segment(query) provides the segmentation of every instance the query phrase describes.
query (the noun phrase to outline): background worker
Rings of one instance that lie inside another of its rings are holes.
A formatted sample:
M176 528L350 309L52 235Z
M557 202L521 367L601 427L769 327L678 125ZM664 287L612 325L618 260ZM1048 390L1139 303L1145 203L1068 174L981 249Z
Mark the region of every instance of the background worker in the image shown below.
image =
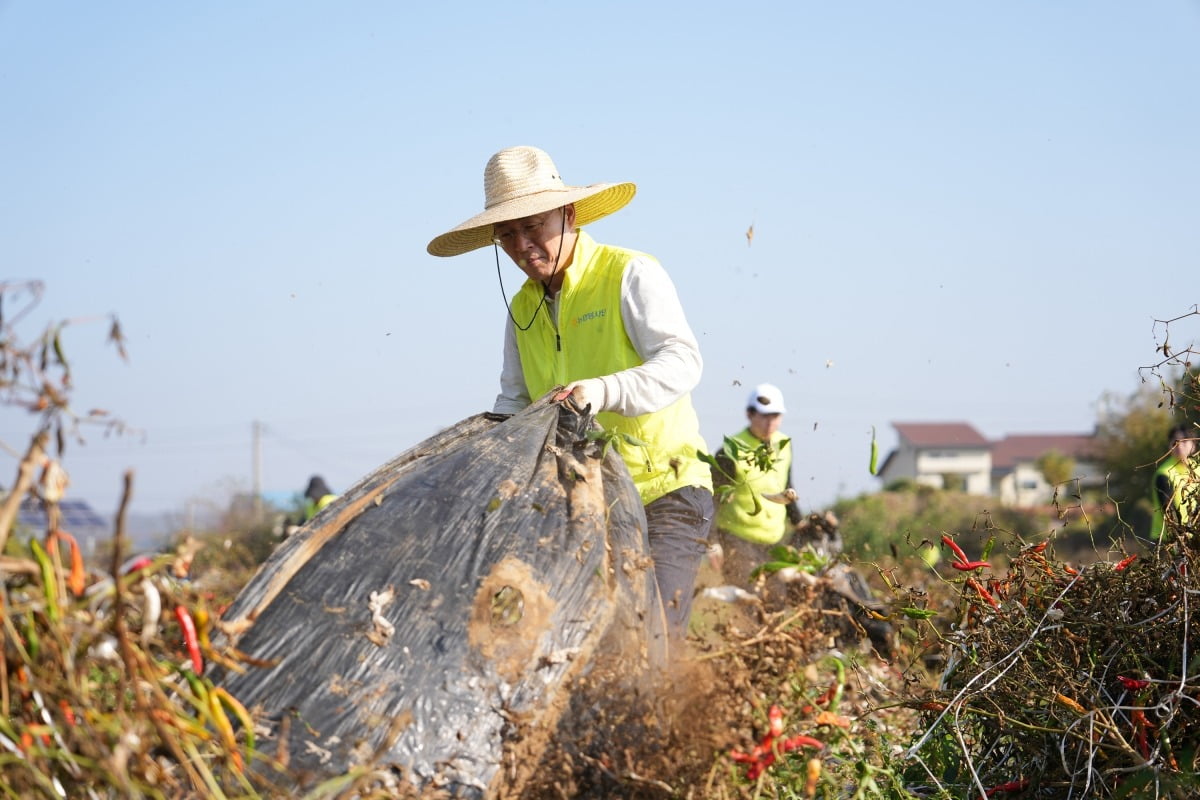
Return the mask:
M1152 495L1154 513L1151 530L1151 539L1161 540L1169 519L1174 526L1193 526L1196 522L1196 513L1200 500L1197 496L1200 491L1200 465L1194 457L1196 450L1196 438L1200 433L1194 427L1184 424L1179 424L1172 427L1168 433L1169 453L1156 470Z
M764 383L755 387L748 396L746 411L748 426L730 438L739 446L740 457L736 457L724 446L715 453L717 467L713 469L713 479L718 499L715 524L721 571L726 581L737 584L746 582L754 568L768 560L768 550L801 520L791 477L792 449L790 439L779 431L785 408L782 392L772 384ZM755 459L750 455L765 444L770 444L769 458Z
M304 493L305 502L302 524L306 523L337 498L337 494L330 489L322 476L313 474Z
M679 639L686 631L695 581L705 550L712 513L711 480L708 467L696 456L705 446L689 394L699 381L703 364L695 337L687 322L673 284L657 260L645 254L596 242L581 228L626 206L637 189L632 183L567 186L550 156L535 147L514 147L500 151L488 161L484 174L485 211L429 242L428 253L449 257L493 244L498 275L501 249L528 277L507 310L500 388L493 410L501 414L514 414L557 386L566 386L580 407L589 406L604 429L631 435L646 446L617 445L646 509L649 545L670 634Z

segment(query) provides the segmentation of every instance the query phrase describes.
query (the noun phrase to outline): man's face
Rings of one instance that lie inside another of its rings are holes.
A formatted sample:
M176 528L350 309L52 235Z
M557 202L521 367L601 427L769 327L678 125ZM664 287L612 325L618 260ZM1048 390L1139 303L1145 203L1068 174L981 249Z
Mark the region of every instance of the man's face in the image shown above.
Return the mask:
M1178 460L1182 461L1186 460L1192 456L1196 449L1196 440L1191 438L1181 437L1176 437L1173 443L1172 450Z
M522 270L529 278L543 283L554 277L552 288L557 289L562 279L562 273L570 261L574 245L574 205L570 205L551 211L497 224L493 228L493 236L503 250ZM562 262L556 271L556 258Z
M751 409L748 412L749 426L751 434L762 441L769 441L770 437L780 428L782 414L777 413L771 414L763 414Z

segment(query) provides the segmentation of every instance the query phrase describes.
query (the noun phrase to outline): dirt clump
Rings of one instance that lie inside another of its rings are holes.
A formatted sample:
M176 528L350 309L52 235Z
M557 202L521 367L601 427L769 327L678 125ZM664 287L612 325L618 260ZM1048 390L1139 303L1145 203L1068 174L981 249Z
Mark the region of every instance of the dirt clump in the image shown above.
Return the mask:
M753 787L741 777L741 766L730 757L734 751L750 751L762 735L771 706L787 708L788 725L813 732L836 719L838 724L852 725L848 715L866 717L868 708L882 701L876 686L897 682L898 674L871 650L863 630L861 640L868 648L848 658L837 644L856 650L860 637L846 619L854 611L830 608L824 588L807 582L765 592L759 604L737 605L697 597L690 637L666 669L652 679L633 683L599 665L578 682L571 711L536 769L523 798L601 798L726 797ZM847 681L842 667L848 660L861 680ZM836 686L839 708L828 714Z

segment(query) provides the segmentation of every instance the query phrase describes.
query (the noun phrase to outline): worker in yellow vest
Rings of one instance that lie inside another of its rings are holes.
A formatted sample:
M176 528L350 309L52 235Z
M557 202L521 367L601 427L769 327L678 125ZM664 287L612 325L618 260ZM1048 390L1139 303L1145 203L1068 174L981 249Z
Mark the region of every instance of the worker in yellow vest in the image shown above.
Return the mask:
M1196 510L1200 505L1200 465L1195 457L1197 439L1200 433L1194 426L1180 424L1172 427L1168 433L1170 452L1156 470L1152 499L1154 512L1151 530L1151 538L1161 540L1169 525L1176 530L1182 526L1191 527L1197 524Z
M715 454L713 478L719 500L716 512L716 545L719 549L722 574L729 583L744 583L754 568L767 561L769 547L778 543L802 519L791 477L793 450L790 439L779 430L785 409L783 393L773 384L762 383L752 389L746 403L747 427L740 432L727 438L727 442Z
M485 210L428 243L429 254L450 257L492 245L499 275L501 250L528 278L508 306L500 387L493 411L512 415L557 386L565 386L580 407L589 407L605 430L627 434L645 446L633 446L624 438L618 446L646 509L649 544L670 633L678 639L686 632L694 584L705 549L713 510L710 470L697 456L705 447L689 394L701 378L702 359L672 282L658 261L646 254L596 242L581 228L624 207L637 191L633 183L566 185L548 154L535 147L512 147L494 154L484 171Z
M319 512L335 500L337 496L328 486L323 477L319 475L313 475L310 479L304 494L305 501L303 523L307 523Z

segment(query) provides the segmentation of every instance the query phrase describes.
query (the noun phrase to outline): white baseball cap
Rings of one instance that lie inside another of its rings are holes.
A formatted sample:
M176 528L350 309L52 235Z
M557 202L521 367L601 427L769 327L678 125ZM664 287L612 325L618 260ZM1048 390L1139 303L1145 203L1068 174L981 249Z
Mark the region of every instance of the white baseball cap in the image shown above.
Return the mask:
M786 413L782 392L778 387L768 383L763 383L756 386L751 392L747 401L747 408L752 409L761 414L767 414Z

